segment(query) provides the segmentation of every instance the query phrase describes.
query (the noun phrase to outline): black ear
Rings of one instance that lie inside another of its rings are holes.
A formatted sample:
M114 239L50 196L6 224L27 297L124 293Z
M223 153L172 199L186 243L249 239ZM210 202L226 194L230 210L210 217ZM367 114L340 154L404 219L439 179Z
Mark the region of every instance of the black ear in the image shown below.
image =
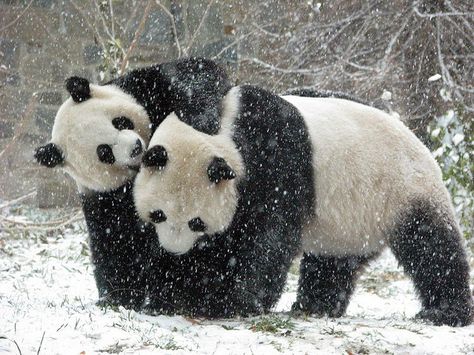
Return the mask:
M35 150L34 156L38 163L42 165L47 167L52 168L64 162L64 156L61 150L55 143L50 143L43 146L39 147Z
M84 78L74 76L66 79L66 88L75 102L78 103L85 101L91 97L90 92L90 85L88 80Z
M217 183L222 180L230 180L235 178L236 174L223 158L214 157L212 161L208 167L207 172L209 178L211 182Z
M164 147L160 145L156 145L146 151L142 159L142 162L145 167L153 167L162 168L166 166L168 159L167 151Z

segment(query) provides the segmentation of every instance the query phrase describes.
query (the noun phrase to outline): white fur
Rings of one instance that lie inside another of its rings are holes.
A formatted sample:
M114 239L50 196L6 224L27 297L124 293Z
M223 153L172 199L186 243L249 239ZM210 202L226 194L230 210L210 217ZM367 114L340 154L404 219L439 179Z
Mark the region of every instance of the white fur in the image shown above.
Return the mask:
M417 198L431 199L445 210L450 210L449 198L442 182L440 169L427 149L401 121L377 109L347 100L331 98L307 98L287 95L284 99L296 106L305 119L313 145L313 159L316 203L315 210L315 218L306 224L303 236L303 251L318 254L343 255L348 254L367 254L380 251L391 236L385 234L390 231L397 217L409 208L410 202Z
M219 135L230 138L233 134L234 128L234 121L238 114L239 113L241 96L240 87L236 86L229 90L222 102L222 114Z
M59 146L65 155L65 163L62 168L76 180L81 189L85 188L97 191L106 191L119 187L137 173L127 167L140 164L141 155L131 159L130 154L138 138L145 148L150 136L150 121L147 114L142 106L138 104L134 98L115 86L111 85L102 86L90 85L92 98L80 103L75 103L70 97L60 108L56 116L53 128L51 141ZM105 164L99 161L96 153L97 147L101 144L111 144L116 161L113 165ZM111 124L112 118L124 116L130 119L134 124L134 130L118 130Z
M243 173L243 164L233 142L229 137L224 135L214 136L207 135L196 130L179 120L174 112L164 120L155 132L150 142L149 149L158 144L164 146L167 151L168 159L167 165L162 169L142 167L135 180L134 193L136 208L142 219L149 221L149 212L159 209L163 211L167 217L166 221L155 225L161 245L171 252L178 254L186 253L195 243L202 233L193 232L189 229L188 222L192 219L198 217L202 219L207 226L206 233L212 234L225 229L232 220L237 204L237 190L236 186ZM207 168L214 157L225 157L228 164L236 173L237 178L232 180L224 180L216 184L210 181L207 175Z

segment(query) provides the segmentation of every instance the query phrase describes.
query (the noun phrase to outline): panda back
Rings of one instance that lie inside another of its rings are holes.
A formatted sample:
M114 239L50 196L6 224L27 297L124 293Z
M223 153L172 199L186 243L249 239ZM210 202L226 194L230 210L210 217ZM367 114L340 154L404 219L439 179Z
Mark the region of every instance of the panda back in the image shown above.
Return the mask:
M442 182L440 170L429 151L401 121L375 108L351 101L334 98L306 98L286 95L285 99L297 107L304 119L311 137L313 148L313 157L315 200L315 216L306 226L303 241L304 251L337 255L354 254L367 254L379 251L386 242L386 238L397 219L417 199L433 199L445 209L450 210L449 198Z
M223 101L223 114L220 135L231 137L243 160L246 173L239 186L239 207L233 224L238 227L242 221L255 220L258 225L274 225L283 219L288 224L294 224L296 228L300 228L303 221L313 215L314 199L311 139L303 118L295 107L277 95L255 86L245 85L232 88Z

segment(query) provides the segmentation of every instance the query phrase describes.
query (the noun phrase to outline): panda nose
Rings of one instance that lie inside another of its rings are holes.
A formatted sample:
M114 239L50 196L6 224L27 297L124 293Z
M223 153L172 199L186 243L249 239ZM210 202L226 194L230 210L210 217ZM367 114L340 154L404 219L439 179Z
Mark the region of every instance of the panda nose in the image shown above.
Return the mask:
M137 139L134 147L131 153L131 157L134 158L140 155L143 151L143 146L140 140L138 139Z

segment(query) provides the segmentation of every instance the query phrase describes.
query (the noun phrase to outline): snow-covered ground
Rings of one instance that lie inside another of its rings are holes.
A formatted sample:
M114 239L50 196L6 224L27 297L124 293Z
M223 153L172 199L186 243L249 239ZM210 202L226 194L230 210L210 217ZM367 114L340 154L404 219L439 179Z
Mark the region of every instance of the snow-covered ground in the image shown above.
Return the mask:
M219 320L190 319L178 316L147 316L123 309L116 310L99 308L95 304L97 296L86 241L86 234L83 223L76 223L60 232L22 233L8 233L0 230L0 353L25 354L192 354L378 354L474 354L474 325L464 328L434 327L412 319L419 307L410 282L403 274L392 255L386 251L363 275L345 317L338 319L291 318L286 313L295 298L297 275L293 270L290 274L286 290L273 315L245 319Z

